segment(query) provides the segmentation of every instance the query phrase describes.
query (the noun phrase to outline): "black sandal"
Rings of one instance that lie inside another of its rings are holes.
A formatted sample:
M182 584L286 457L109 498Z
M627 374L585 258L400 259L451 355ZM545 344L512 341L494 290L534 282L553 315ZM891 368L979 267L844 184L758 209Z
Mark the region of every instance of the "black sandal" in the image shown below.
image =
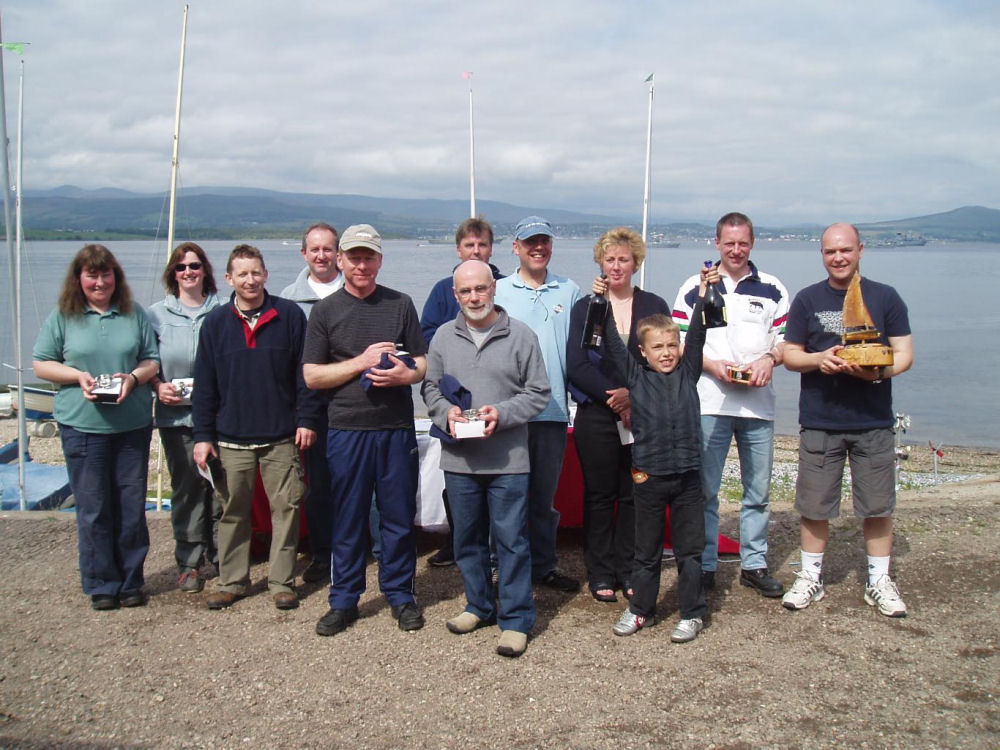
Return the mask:
M602 582L589 586L594 599L600 602L617 602L617 597L615 593L615 588L612 584Z

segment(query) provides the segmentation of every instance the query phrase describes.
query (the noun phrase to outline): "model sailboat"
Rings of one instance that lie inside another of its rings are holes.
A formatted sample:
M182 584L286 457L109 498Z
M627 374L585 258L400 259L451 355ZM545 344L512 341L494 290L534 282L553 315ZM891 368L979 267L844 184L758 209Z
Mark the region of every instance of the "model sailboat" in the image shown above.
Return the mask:
M836 355L851 363L867 367L884 367L893 365L893 353L891 347L880 343L881 333L876 327L862 296L860 272L855 272L847 291L844 302L842 316L842 338L843 348Z

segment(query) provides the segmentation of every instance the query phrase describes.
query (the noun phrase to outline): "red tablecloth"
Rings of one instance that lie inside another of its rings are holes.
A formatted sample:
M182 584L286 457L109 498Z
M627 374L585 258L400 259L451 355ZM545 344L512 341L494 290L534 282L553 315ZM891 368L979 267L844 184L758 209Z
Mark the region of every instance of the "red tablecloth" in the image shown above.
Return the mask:
M569 428L566 452L554 502L555 508L560 512L560 527L581 527L583 523L582 501L584 488L582 473L574 441L573 429ZM719 534L719 554L739 555L739 542L721 534ZM672 547L668 509L666 520L664 547Z

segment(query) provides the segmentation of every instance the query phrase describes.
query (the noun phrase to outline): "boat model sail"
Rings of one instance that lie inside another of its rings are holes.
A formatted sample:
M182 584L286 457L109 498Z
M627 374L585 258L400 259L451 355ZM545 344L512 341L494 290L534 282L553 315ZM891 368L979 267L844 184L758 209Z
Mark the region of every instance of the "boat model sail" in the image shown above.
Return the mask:
M891 366L893 362L893 353L891 347L880 343L881 333L876 327L862 296L860 272L855 272L847 291L844 302L842 316L842 340L843 348L837 353L838 357L854 364L869 367Z

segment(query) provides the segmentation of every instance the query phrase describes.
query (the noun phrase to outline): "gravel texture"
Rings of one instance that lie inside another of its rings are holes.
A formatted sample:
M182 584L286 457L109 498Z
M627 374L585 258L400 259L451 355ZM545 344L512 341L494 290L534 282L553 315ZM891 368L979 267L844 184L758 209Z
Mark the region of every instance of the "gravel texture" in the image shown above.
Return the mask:
M946 473L984 478L904 489L897 510L894 571L911 614L905 619L884 618L862 602L864 558L859 525L850 515L834 523L825 568L827 598L794 614L738 584L738 563L722 563L706 629L692 644L672 644L668 637L677 617L674 570L664 567L659 608L663 623L628 638L616 638L610 630L625 604L598 604L585 591L574 596L538 589L539 620L524 656L513 661L495 655L496 627L455 637L443 625L465 605L458 569L427 566L438 538L421 534L416 588L428 625L414 634L398 630L377 590L377 565L371 564L359 622L332 639L315 636L314 624L327 610L325 586L301 585L301 608L279 613L266 594L264 562L253 566L254 595L219 613L204 609L202 596L178 592L168 515L148 513L152 547L146 564L148 607L98 613L79 589L74 516L52 512L0 514L0 551L6 572L1 581L0 748L396 747L752 748L765 747L1000 747L998 616L1000 612L1000 460L995 452L945 448ZM798 522L788 499L773 503L770 569L788 585L798 567ZM560 532L561 569L583 578L580 533ZM723 532L738 533L737 503L723 503ZM781 439L776 459L794 464L794 439ZM48 448L36 439L32 450L38 460Z

